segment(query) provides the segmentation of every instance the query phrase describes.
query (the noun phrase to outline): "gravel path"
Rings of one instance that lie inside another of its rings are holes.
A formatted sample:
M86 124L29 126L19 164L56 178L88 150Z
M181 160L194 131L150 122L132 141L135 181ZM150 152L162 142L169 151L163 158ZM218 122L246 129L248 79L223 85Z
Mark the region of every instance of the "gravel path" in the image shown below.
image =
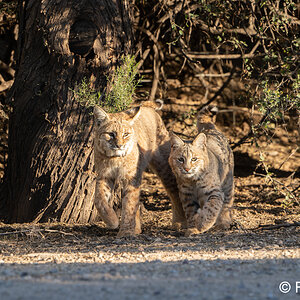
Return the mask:
M45 238L15 239L1 241L0 270L0 299L6 300L65 299L79 300L90 299L218 299L300 299L300 265L299 228L293 227L269 232L265 231L248 233L233 231L226 233L209 233L193 238L187 238L170 234L143 235L135 239L119 240L112 236L79 235L62 236L58 233ZM279 291L279 283L287 280L291 285L291 291L285 295ZM296 294L296 281L299 290Z

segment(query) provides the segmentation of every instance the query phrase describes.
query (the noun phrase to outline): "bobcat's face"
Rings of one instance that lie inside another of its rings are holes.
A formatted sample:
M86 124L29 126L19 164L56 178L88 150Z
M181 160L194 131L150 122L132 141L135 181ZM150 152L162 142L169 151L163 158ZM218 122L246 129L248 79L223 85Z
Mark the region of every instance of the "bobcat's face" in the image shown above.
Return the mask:
M133 118L129 118L126 114L122 115L106 114L103 110L99 108L95 108L95 135L94 142L95 146L100 153L108 157L123 157L130 153L133 147L136 142L135 134L133 128Z
M198 176L200 172L204 170L207 157L206 148L205 141L206 143L206 138L204 134L200 134L200 139L198 135L195 140L191 143L185 142L178 137L173 134L171 138L171 142L172 148L169 160L170 165L177 176L188 178L192 178Z
M194 177L197 173L198 175L201 170L203 170L204 165L204 161L202 157L194 152L190 145L184 145L186 146L176 150L172 155L172 164L174 167L175 171L182 176L189 177Z
M125 156L130 152L135 141L133 128L128 123L128 121L122 120L113 120L105 126L99 128L95 141L100 152L104 154L109 157L121 157Z

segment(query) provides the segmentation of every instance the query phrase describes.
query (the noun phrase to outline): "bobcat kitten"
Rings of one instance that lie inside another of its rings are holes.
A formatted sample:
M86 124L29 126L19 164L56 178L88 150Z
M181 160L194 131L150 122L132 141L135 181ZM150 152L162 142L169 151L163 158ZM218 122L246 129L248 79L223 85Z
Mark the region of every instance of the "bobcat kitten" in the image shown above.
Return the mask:
M180 198L184 209L187 220L187 228L186 235L205 232L215 225L221 228L228 228L231 223L231 215L230 211L234 200L234 182L233 177L234 167L233 154L227 140L222 133L218 131L212 121L210 121L207 114L200 112L197 125L199 133L192 142L184 141L172 132L171 137L171 144L172 148L169 159L169 162L174 173L178 184Z
M173 223L184 223L185 219L184 212L179 197L175 179L168 163L168 158L170 151L170 142L168 133L161 118L153 108L149 107L135 107L123 112L108 114L101 108L95 106L94 111L95 124L94 129L94 145L95 167L97 174L95 196L95 205L101 217L108 227L114 229L119 227L119 219L114 208L121 201L121 215L120 228L118 234L119 237L138 234L141 232L139 195L143 171L149 166L153 171L157 173L171 198L173 214Z

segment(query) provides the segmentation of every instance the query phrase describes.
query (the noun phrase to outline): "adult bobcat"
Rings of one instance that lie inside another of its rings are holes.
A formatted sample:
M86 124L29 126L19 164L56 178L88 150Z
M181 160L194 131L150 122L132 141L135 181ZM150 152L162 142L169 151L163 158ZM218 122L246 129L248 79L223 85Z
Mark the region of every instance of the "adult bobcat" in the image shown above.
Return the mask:
M171 134L171 142L172 148L169 159L169 162L176 177L181 201L184 209L187 220L187 228L186 235L205 232L214 225L223 228L228 228L231 223L231 215L230 211L233 204L234 196L234 186L233 175L234 169L233 154L227 140L222 133L218 131L210 118L209 111L203 111L199 113L197 126L199 133L192 142L184 141L174 134Z
M141 106L133 108L123 112L108 114L102 109L98 107L94 108L95 125L94 128L94 144L95 168L98 175L96 183L95 200L95 205L101 217L108 227L114 229L119 226L119 219L114 208L121 201L122 206L120 228L118 233L118 237L138 234L141 233L139 195L143 171L149 166L160 178L168 193L172 203L173 219L173 224L186 222L183 209L178 195L178 191L175 178L168 163L168 158L170 151L170 144L169 135L165 127L161 118L153 108Z

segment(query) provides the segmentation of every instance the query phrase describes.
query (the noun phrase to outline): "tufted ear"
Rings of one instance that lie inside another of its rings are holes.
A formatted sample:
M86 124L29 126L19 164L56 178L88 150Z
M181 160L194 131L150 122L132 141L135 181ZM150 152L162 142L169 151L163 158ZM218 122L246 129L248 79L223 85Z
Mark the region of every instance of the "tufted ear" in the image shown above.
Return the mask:
M185 145L184 144L184 141L174 133L172 132L169 133L170 137L171 147L175 149L180 147L181 146Z
M103 109L97 106L95 106L94 109L94 116L95 120L97 123L99 125L109 120L109 116L108 115Z
M194 140L192 144L198 148L202 148L206 147L206 135L203 133L199 133Z
M129 120L131 123L135 123L133 122L139 117L140 113L140 110L141 112L139 105L138 107L134 107L123 112L131 119Z

